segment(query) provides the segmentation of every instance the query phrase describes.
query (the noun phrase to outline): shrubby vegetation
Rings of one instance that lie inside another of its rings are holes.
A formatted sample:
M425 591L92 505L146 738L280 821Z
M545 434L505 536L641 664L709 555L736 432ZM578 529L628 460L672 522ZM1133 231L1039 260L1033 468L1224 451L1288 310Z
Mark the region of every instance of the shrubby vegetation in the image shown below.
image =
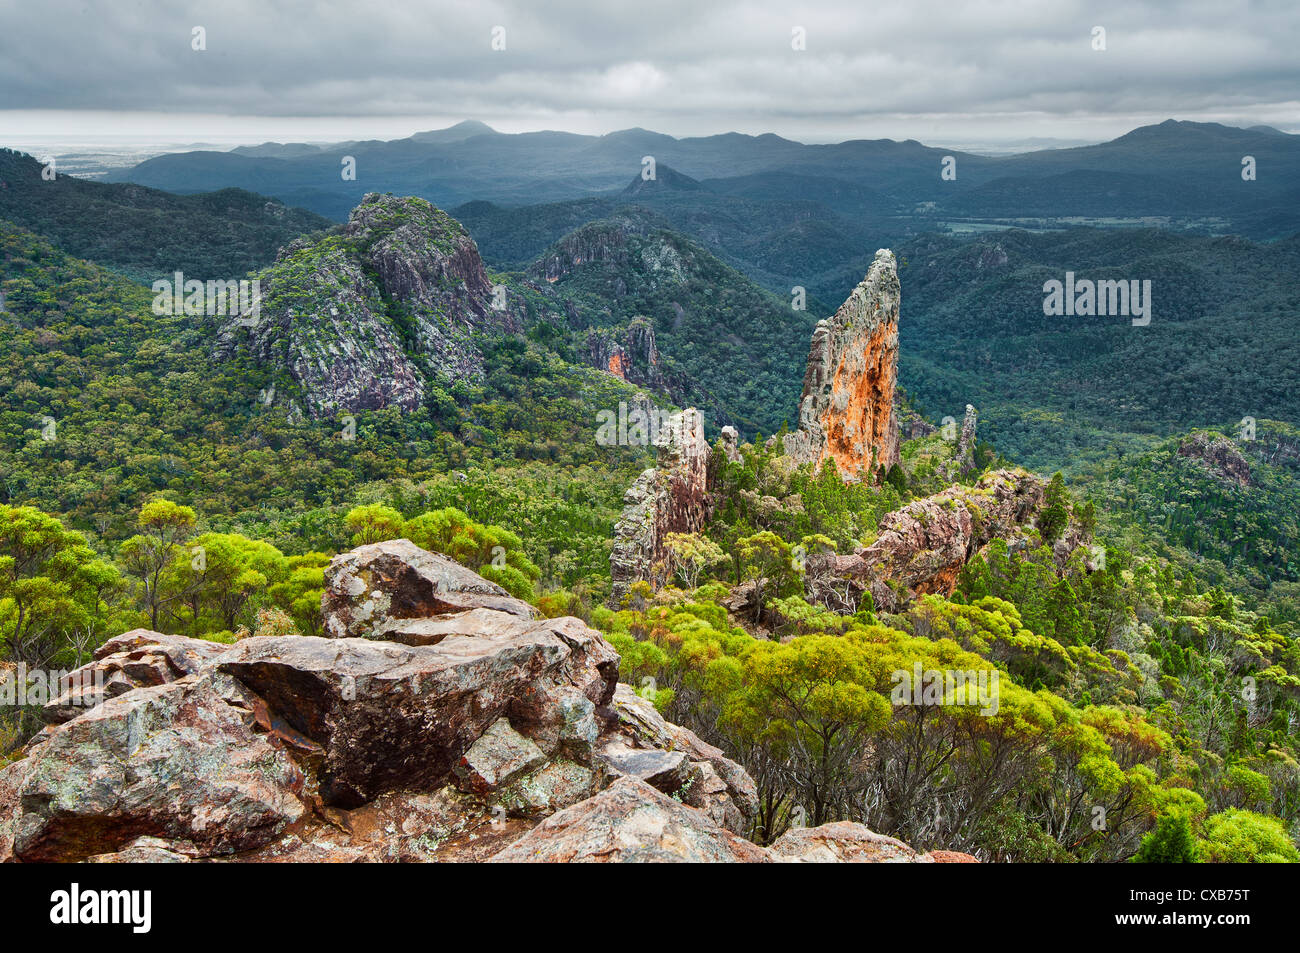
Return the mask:
M872 539L878 517L920 491L946 451L928 438L904 453L903 490L845 485L831 474L794 471L760 447L744 446L740 463L722 465L723 497L707 537L674 539L682 559L720 539L731 559L708 560L702 571L657 594L636 586L622 608L598 608L592 618L624 655L622 679L649 694L664 713L737 757L758 782L762 811L756 838L770 841L791 824L853 818L923 848L965 849L1001 860L1294 860L1300 778L1295 726L1300 719L1300 645L1297 627L1246 607L1224 589L1207 587L1162 560L1109 546L1101 554L1082 546L1062 565L1048 542L1067 528L1092 530L1095 508L1072 500L1060 480L1053 482L1037 529L1014 551L998 540L967 565L951 598L924 596L897 614L879 614L865 604L854 616L837 615L805 601L796 546L847 549ZM895 672L912 672L918 663L926 670L998 674L998 711L988 717L974 704L894 704ZM764 578L758 613L730 596L735 583Z

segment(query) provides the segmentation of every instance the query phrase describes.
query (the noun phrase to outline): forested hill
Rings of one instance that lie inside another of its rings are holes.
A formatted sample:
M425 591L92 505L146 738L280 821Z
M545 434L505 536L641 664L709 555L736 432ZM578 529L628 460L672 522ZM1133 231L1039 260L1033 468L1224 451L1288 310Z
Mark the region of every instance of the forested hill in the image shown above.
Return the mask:
M919 237L899 247L906 316L900 322L901 382L932 416L959 415L966 401L980 406L982 434L1008 457L1031 467L1079 471L1120 451L1139 451L1157 439L1200 426L1223 426L1247 418L1300 421L1300 395L1295 386L1295 368L1300 366L1300 287L1300 235L1272 243L1255 243L1236 237L1187 236L1154 229L1126 230L1077 229L1040 234L1011 230L966 240L933 235ZM1149 324L1136 327L1128 316L1044 316L1044 282L1064 279L1068 271L1083 279L1150 280L1152 305Z
M543 251L520 275L521 283L537 288L542 305L572 335L573 347L583 349L592 328L624 341L634 321L652 328L658 377L665 379L664 391L682 405L698 405L714 428L731 424L744 433L772 433L795 417L810 335L817 320L829 313L816 311L816 302L774 295L690 239L669 228L656 216L635 207L581 226Z
M917 847L1012 861L1299 861L1300 589L1296 552L1300 432L1259 409L1249 437L1194 430L1161 443L1154 434L1197 406L1152 415L1107 392L1143 367L1108 363L1137 336L1192 364L1208 342L1230 357L1263 332L1271 347L1248 372L1281 377L1297 364L1281 335L1292 299L1269 303L1294 250L1207 239L1183 259L1166 236L1004 235L967 245L937 238L898 264L889 252L815 362L851 355L821 401L820 433L841 433L869 400L872 419L894 419L893 335L877 332L897 315L903 366L918 393L985 403L994 450L934 429L914 415L884 464L846 482L834 458L793 457L781 440L737 440L653 455L633 439L604 445L593 434L601 412L650 403L633 378L715 393L720 408L791 417L813 314L790 309L689 240L656 224L601 220L574 231L519 273L489 273L463 229L423 200L368 194L347 226L294 242L261 274L268 297L255 335L220 317L156 313L151 290L8 223L0 223L0 605L0 664L98 665L91 652L119 634L215 653L214 641L339 653L316 636L337 632L328 565L392 540L417 563L476 572L532 606L502 630L497 609L400 623L464 626L466 635L423 648L520 646L501 632L560 625L554 645L584 645L643 725L668 719L724 752L747 810L724 815L741 836L772 845L802 820L858 822ZM1150 325L1043 326L1041 282L1067 266L1103 274L1136 261L1159 285ZM79 744L65 792L78 811L47 819L78 855L124 849L135 818L104 813L98 743ZM76 713L31 749L41 713L32 706L0 714L0 769L21 777L99 716ZM1056 420L1018 445L1042 459L1092 440L1085 492L1015 467L1012 420ZM978 672L993 704L976 709L953 693L899 704L894 675L920 670ZM1175 372L1143 350L1158 400L1188 399L1218 378ZM722 790L667 770L658 800L676 811ZM345 742L345 756L379 766L411 763L405 738L380 747ZM0 816L40 825L49 802L8 786ZM465 707L510 696L520 683L503 680L444 692ZM1105 452L1094 421L1109 421L1144 453ZM1221 392L1275 402L1289 396L1227 376ZM378 623L364 616L375 652L405 652ZM513 802L518 827L562 806ZM577 736L554 750L582 758L606 749ZM602 797L590 790L552 781L567 805ZM50 860L34 840L9 837L0 848ZM1251 304L1251 326L1223 322L1237 301ZM469 664L492 678L527 663ZM156 785L159 816L170 817L176 800ZM323 379L337 400L301 400ZM614 567L646 570L617 590ZM194 787L193 804L221 804L208 787ZM899 779L900 763L925 766L913 779ZM95 709L121 713L139 694ZM421 386L393 391L397 372ZM931 424L948 407L931 395Z
M157 493L197 508L216 525L259 526L290 553L337 545L345 538L336 506L351 501L368 481L446 480L454 470L545 463L552 490L581 472L580 505L560 507L575 539L588 534L592 543L573 545L582 574L599 568L621 490L648 460L645 447L595 448L590 432L599 410L635 400L636 389L610 374L566 362L553 351L521 336L484 337L485 377L411 415L396 409L354 412L351 427L340 419L304 420L275 391L278 369L238 352L219 361L212 355L220 328L216 319L153 314L151 291L103 268L72 257L31 233L0 223L0 275L6 306L0 324L0 503L31 504L66 517L73 527L110 541L129 535L134 512ZM486 480L497 495L550 498L531 487L532 476Z
M199 195L177 195L138 185L102 183L75 178L53 169L53 178L43 177L45 166L29 155L0 148L0 218L41 235L69 254L112 268L139 280L150 281L178 270L203 279L234 279L273 260L277 249L302 234L330 226L332 222L316 214L235 187Z

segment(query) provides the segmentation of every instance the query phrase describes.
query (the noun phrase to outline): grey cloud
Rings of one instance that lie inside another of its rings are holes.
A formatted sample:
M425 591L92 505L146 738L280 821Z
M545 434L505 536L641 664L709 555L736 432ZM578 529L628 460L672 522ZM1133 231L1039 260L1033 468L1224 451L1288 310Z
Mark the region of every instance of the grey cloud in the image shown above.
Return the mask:
M1300 76L1300 10L1291 2L1142 3L1010 2L955 3L926 0L884 5L851 0L814 6L673 0L642 4L501 2L229 2L183 5L0 0L0 109L95 109L267 116L431 115L520 119L581 114L615 127L630 123L706 131L730 128L835 129L865 117L1168 116L1190 118L1229 110L1273 118L1294 115ZM1089 32L1097 24L1107 29L1107 51L1092 51ZM190 50L191 28L206 28L207 51ZM791 50L792 27L807 30L807 50ZM505 27L507 50L490 49L491 29Z

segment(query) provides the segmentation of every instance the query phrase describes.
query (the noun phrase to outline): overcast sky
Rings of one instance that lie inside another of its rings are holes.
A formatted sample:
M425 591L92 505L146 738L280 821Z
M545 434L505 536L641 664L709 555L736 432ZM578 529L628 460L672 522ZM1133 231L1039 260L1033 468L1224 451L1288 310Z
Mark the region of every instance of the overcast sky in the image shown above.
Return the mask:
M935 144L1040 137L1098 141L1167 117L1269 125L1300 133L1300 1L1288 0L1090 4L1068 0L763 3L722 0L609 0L601 2L466 0L331 2L236 0L191 4L150 0L0 0L0 145L40 138L210 142L392 138L474 117L509 132L548 128L599 134L636 125L675 135L770 131L807 142L863 138L915 138ZM191 49L194 27L206 30L206 50ZM1094 50L1093 27L1105 28L1105 51ZM806 50L791 48L795 27L805 30ZM492 49L494 27L504 27L504 50Z

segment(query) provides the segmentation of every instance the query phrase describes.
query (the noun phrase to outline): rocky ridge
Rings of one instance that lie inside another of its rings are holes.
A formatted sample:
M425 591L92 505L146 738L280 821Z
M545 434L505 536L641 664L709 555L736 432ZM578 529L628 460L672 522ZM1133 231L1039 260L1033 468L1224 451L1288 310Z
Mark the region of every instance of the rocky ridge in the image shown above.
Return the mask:
M755 783L738 764L688 730L665 721L649 702L617 682L619 657L601 635L574 618L536 619L489 582L441 557L398 539L342 554L331 564L324 603L328 637L253 637L229 646L135 629L107 642L89 664L66 678L65 693L46 708L49 724L0 775L0 861L184 862L191 861L821 861L934 862L938 859L849 823L792 831L766 849L744 839L757 807ZM111 688L92 698L74 695L97 678Z
M1001 470L985 475L975 487L955 485L932 496L917 500L882 518L876 540L853 554L809 557L807 582L813 597L834 608L854 611L864 592L869 592L877 609L893 612L923 593L951 595L962 566L992 539L1011 537L1032 522L1042 507L1047 482L1025 471Z

